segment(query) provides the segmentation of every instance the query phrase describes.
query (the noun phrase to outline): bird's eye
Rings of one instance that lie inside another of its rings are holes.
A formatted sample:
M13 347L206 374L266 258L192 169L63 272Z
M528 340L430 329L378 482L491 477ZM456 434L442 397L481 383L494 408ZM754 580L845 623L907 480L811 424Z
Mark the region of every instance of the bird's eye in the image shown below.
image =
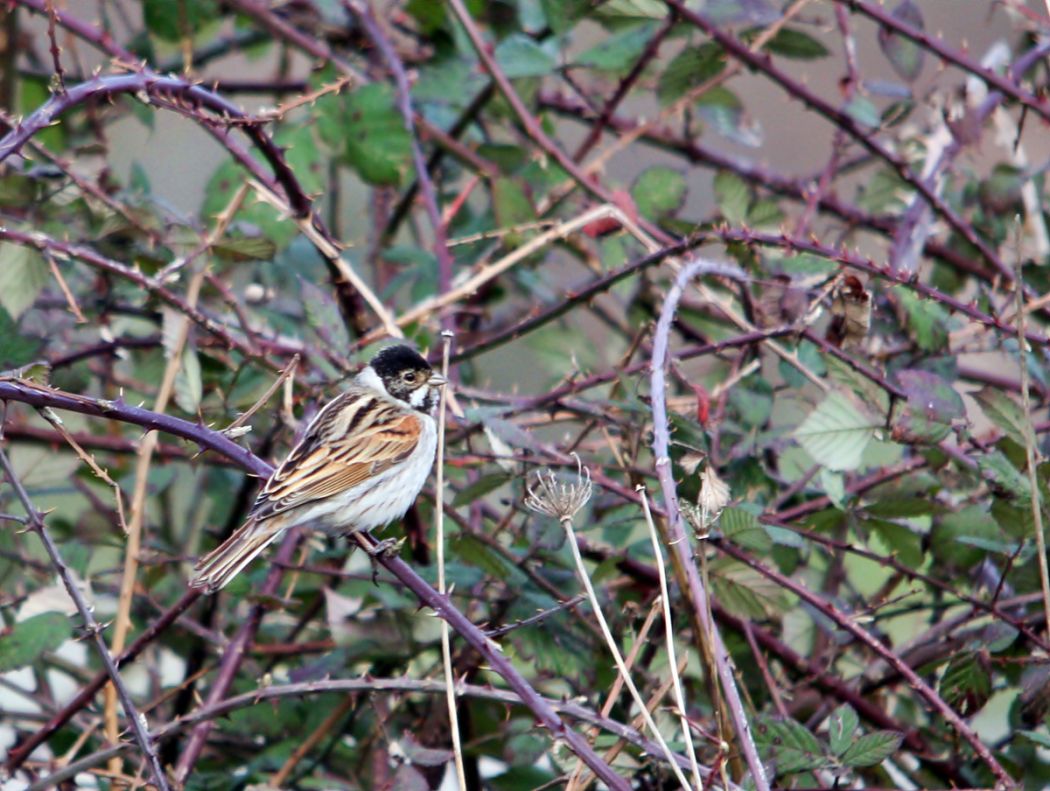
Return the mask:
M410 384L415 382L418 378L418 374L413 371L405 371L402 375L402 380L406 383Z

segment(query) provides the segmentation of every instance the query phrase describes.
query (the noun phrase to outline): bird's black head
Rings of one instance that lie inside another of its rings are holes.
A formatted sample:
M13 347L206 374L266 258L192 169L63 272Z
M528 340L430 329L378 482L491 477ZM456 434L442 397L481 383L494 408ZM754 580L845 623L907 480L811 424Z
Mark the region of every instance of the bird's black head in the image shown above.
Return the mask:
M422 411L431 412L437 403L439 388L445 381L439 376L435 375L429 363L417 352L405 345L395 345L383 349L372 358L370 365L390 396L401 400Z

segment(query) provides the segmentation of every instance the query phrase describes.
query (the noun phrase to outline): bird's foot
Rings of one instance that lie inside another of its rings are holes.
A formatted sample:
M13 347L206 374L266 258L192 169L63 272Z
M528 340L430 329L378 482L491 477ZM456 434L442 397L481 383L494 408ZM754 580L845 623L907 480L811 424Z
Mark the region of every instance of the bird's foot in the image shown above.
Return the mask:
M378 585L379 560L395 557L399 555L401 548L407 538L403 537L401 538L391 538L378 541L372 546L366 549L372 563L372 580L374 584Z

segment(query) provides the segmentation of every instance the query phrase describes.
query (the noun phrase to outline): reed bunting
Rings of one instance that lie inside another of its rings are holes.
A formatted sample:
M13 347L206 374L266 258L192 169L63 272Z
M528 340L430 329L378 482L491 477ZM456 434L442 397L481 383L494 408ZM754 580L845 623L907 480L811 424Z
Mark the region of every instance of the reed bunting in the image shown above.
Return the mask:
M380 527L402 516L415 500L429 474L436 452L437 432L434 414L445 379L434 372L424 358L406 346L398 345L382 349L356 377L348 389L325 406L309 424L301 440L269 478L257 498L244 525L198 562L191 586L213 592L223 587L266 547L289 528L309 523L328 533L343 534Z

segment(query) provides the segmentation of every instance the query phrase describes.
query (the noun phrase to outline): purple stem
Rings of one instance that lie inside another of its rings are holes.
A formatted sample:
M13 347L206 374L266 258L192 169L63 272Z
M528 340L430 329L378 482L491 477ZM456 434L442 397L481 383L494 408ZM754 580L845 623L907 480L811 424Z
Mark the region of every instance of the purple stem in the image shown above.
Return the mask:
M769 791L769 782L751 735L749 722L736 686L731 660L716 625L711 618L707 593L697 567L679 509L669 450L669 436L665 389L669 347L669 337L677 306L685 287L693 277L700 275L716 275L744 280L747 276L737 268L718 262L699 259L691 262L681 270L665 299L654 334L651 370L651 394L653 421L653 445L654 463L662 490L669 542L685 574L690 591L691 604L712 646L717 672L742 751L757 791Z
M398 107L410 140L413 164L417 174L418 187L434 235L433 248L438 265L438 290L440 294L446 293L451 287L453 269L453 259L448 247L447 237L438 202L437 194L420 145L408 80L403 64L376 19L370 4L364 0L344 0L344 6L356 16L382 56L395 81ZM451 317L447 313L442 322L446 329L451 329Z
M45 527L43 515L35 508L27 492L15 473L6 454L0 448L0 465L27 514L29 528L39 536L53 565L76 608L111 680L124 710L128 724L148 763L153 779L160 791L169 791L166 775L154 749L145 717L138 712L122 679L102 635L103 629L92 615L92 609L83 596Z
M630 787L593 749L582 736L568 727L549 704L512 665L478 627L457 609L446 596L442 596L400 558L380 556L378 561L415 594L421 603L434 609L504 680L556 739L562 739L598 778L617 791L629 791ZM108 401L75 395L19 381L0 381L0 401L17 401L40 407L49 407L118 420L169 433L194 441L203 448L220 452L258 477L268 477L273 469L269 464L216 431L188 421L128 405L121 401ZM291 533L278 552L277 559L288 561L296 538ZM228 661L224 658L221 673L240 659L240 653L231 647L228 652L239 656ZM266 584L282 572L284 563L273 567ZM196 757L191 755L184 760L180 757L180 768L185 764L191 766ZM235 640L247 632L247 623ZM187 751L197 743L192 739ZM202 749L204 739L198 739Z
M845 131L869 151L892 166L901 178L913 187L956 232L979 251L984 258L1006 279L1012 282L1013 274L987 242L917 175L911 169L907 162L875 139L875 130L865 128L846 112L835 107L800 82L791 78L774 64L768 53L754 52L740 40L727 32L703 15L688 8L682 0L666 0L667 4L678 11L682 18L705 32L733 57L776 82L789 94Z

